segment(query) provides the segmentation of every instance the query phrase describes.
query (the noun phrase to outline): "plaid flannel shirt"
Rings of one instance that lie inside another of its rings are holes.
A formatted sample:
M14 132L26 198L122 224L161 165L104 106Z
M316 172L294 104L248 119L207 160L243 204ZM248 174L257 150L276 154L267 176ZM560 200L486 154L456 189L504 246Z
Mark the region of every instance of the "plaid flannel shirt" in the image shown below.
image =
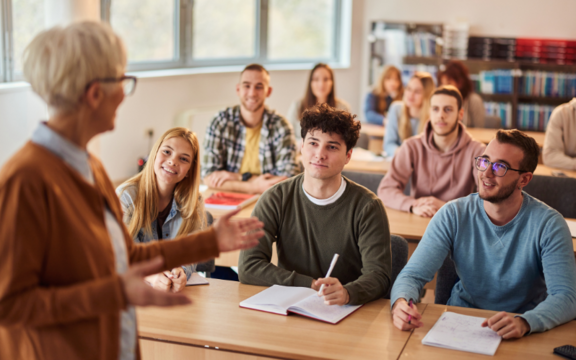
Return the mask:
M214 171L224 170L236 173L240 171L242 161L245 151L246 127L242 124L239 105L226 109L218 114L213 120L207 130L204 142L204 153L202 163L202 179ZM259 152L259 157L261 168L261 174L269 173L273 175L290 177L298 173L298 167L296 161L296 142L292 127L287 120L266 107L263 114L263 125L261 129Z

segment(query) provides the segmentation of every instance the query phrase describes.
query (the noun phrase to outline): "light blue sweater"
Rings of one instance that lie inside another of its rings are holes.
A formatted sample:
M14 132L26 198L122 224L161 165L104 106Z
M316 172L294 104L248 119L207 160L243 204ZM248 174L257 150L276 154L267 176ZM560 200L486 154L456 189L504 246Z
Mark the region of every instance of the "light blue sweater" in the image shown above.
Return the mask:
M398 124L400 119L403 106L403 101L395 101L390 106L387 116L387 122L385 132L383 147L388 157L393 157L397 148L402 144L398 131ZM412 129L412 136L417 135L420 121L419 118L410 118L410 121Z
M488 217L483 207L483 201L477 193L450 202L441 208L431 221L413 256L399 275L392 289L391 298L392 305L399 298L418 299L420 291L426 283L430 281L449 253L454 261L459 280L452 290L448 305L520 313L529 324L532 332L545 331L576 318L576 266L570 232L563 217L556 211L525 193L521 209L514 219L504 226L495 226Z

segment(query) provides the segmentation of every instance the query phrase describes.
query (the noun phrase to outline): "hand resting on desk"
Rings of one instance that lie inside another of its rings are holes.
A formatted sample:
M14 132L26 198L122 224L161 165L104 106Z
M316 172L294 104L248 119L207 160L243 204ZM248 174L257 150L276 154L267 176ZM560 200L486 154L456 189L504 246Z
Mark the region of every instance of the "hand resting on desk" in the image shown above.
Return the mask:
M488 327L494 331L500 336L504 339L520 338L530 331L530 327L528 323L521 317L515 317L505 312L499 312L499 313L486 320L482 323L482 327Z
M424 217L431 217L446 203L438 198L431 196L427 197L423 197L416 199L412 206L412 213Z
M423 326L422 317L418 310L416 306L410 307L408 303L405 299L401 298L395 302L391 312L393 320L393 324L399 329L405 331L415 329ZM408 317L411 316L411 319Z

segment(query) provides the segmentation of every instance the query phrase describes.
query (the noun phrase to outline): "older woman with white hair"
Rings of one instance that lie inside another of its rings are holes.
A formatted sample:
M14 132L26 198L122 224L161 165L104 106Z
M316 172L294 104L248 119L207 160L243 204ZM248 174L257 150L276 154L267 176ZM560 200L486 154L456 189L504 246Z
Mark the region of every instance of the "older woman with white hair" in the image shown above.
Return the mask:
M122 209L113 187L101 163L87 152L87 143L96 135L113 129L117 109L125 97L134 91L137 79L125 75L126 55L122 41L107 25L93 22L74 23L66 28L57 27L38 34L25 51L24 74L35 92L46 101L50 110L50 120L39 125L28 142L5 164L0 173L0 359L133 359L138 357L136 322L134 307L149 305L166 306L190 303L185 295L157 291L145 284L142 277L167 269L216 257L220 252L253 247L262 235L262 223L255 219L230 222L230 214L218 220L211 229L171 241L135 245L122 222Z

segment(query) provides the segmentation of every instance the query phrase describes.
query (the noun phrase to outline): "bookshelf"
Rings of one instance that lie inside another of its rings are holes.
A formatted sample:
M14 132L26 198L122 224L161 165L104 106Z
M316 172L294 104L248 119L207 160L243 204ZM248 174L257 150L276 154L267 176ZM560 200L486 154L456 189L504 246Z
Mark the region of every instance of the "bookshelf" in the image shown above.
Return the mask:
M497 59L463 58L453 59L442 56L442 24L416 24L408 23L404 24L408 37L413 33L429 32L426 36L418 36L429 42L436 36L436 48L433 54L420 55L408 52L400 59L387 59L388 55L377 50L383 50L387 47L385 38L378 34L378 30L389 29L403 29L402 24L383 21L377 21L372 24L373 32L373 37L368 40L372 43L370 61L370 76L369 83L373 83L375 73L378 69L378 65L383 66L386 60L397 60L391 64L402 67L404 73L406 68L422 70L433 69L432 75L436 76L437 71L451 60L458 60L463 62L469 70L472 79L475 84L475 89L487 105L487 112L493 106L502 108L505 114L509 110L508 120L504 119L502 128L517 128L522 130L543 131L548 122L551 111L557 106L570 101L576 94L576 65L567 65L555 63L544 63L510 58L506 59ZM480 91L484 89L482 85L486 85L488 92ZM502 84L507 84L502 92ZM515 39L500 39L506 41ZM574 61L567 58L567 62ZM425 47L431 48L430 44Z

